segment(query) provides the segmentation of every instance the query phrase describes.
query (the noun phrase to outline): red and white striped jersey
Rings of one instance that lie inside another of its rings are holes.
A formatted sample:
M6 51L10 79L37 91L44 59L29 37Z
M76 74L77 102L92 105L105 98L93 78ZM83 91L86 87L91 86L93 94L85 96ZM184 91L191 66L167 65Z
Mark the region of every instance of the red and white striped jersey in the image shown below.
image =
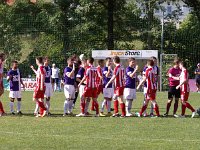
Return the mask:
M114 68L114 75L116 76L115 81L115 85L116 89L118 87L124 87L125 77L125 72L123 67L119 64Z
M97 79L96 83L97 81L97 85L103 85L103 80L99 78L102 77L103 77L103 71L101 67L99 66L97 66L97 72L98 74Z
M36 82L38 87L42 86L41 85L41 81L42 77L43 74L43 81L44 83L45 81L45 77L46 73L45 68L44 66L39 66L37 71L36 78ZM43 87L45 84L43 83Z
M180 75L180 83L183 83L186 79L186 82L179 88L181 88L181 92L190 92L189 83L188 82L189 78L189 74L187 70L185 69L183 69Z
M152 67L148 67L150 68L147 68L145 74L147 85L147 93L151 93L152 91L156 91L157 90L156 81L155 75L156 76L154 69Z
M93 66L88 66L90 67L87 67L85 72L86 80L86 87L91 88L97 88L97 76L98 78L97 68Z

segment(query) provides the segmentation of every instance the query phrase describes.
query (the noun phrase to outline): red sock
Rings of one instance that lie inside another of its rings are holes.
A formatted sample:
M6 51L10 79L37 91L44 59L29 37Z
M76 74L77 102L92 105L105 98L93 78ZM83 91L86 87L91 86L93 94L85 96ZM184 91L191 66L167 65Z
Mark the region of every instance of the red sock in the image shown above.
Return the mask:
M122 116L126 116L125 105L126 104L122 103L120 105L122 113Z
M94 103L95 105L96 113L98 116L99 112L99 105L97 101L95 101Z
M182 104L182 114L180 115L184 116L185 114L186 106Z
M159 115L160 117L159 108L157 104L156 104L155 103L155 108L154 109L158 117Z
M147 105L143 105L141 109L140 113L141 117L143 113L146 109L147 107Z
M187 102L185 102L186 105L185 106L193 112L195 112L195 109Z
M1 113L5 113L2 102L0 100L0 111Z
M81 103L81 113L84 114L85 112L85 101L82 100Z
M178 107L178 101L175 100L174 107L174 112L172 113L176 114Z
M95 102L93 100L92 103L91 110L95 110Z
M40 109L40 112L41 116L44 112L45 110L46 112L46 108L43 102L39 101L38 100L38 104Z
M117 114L118 112L118 100L114 100L114 113Z
M169 112L170 106L171 108L171 103L167 103L166 112L167 115Z

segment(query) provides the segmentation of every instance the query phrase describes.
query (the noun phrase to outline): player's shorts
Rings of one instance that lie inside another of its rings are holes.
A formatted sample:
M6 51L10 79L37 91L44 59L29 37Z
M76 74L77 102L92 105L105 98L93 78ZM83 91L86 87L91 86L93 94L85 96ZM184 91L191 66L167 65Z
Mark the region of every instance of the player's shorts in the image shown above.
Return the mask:
M147 87L144 87L143 89L144 91L143 90L144 95L147 94Z
M184 101L188 101L189 96L189 92L181 92L181 100Z
M136 89L126 88L124 88L124 99L129 100L137 99L136 98Z
M79 89L79 93L80 97L81 98L84 92L85 86L86 85L80 85Z
M83 95L85 97L97 98L98 97L97 90L98 92L97 88L91 88L85 87Z
M75 99L75 89L74 85L64 85L64 94L66 98Z
M176 98L180 98L181 97L180 94L181 96L180 92L181 94L180 89L176 89L176 86L170 86L168 92L168 99L170 99L174 97Z
M52 83L57 83L58 85L59 79L60 78L52 78Z
M101 94L102 92L103 94L103 85L99 85L97 89L99 89L97 91L97 95Z
M156 100L156 90L152 90L151 92L147 92L146 97L147 100L152 100L150 101Z
M124 87L116 87L115 91L114 89L114 94L117 96L123 96L124 91Z
M39 87L36 87L33 94L33 98L36 99L44 99L44 96L46 88L44 85L43 90L40 90Z
M21 91L10 91L9 94L9 98L16 99L20 99L21 97Z
M103 92L104 98L112 98L114 94L114 89L112 88L103 88Z
M51 97L53 93L52 84L50 83L45 83L46 88L45 92L45 96L46 98Z
M197 78L196 80L196 84L200 85L200 78Z

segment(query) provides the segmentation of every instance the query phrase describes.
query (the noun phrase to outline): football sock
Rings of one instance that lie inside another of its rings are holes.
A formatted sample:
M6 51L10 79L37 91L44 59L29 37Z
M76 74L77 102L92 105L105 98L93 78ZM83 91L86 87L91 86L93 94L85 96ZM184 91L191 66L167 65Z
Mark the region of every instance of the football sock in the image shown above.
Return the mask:
M66 99L64 103L64 114L66 114L69 109L69 99Z
M160 116L159 109L158 105L156 104L155 103L155 108L154 109L156 113L157 116Z
M99 113L99 105L97 101L94 102L94 103L96 111L97 116Z
M121 103L120 105L122 113L122 116L126 116L125 105L125 103Z
M46 101L46 106L48 114L49 113L50 107L50 101Z
M92 103L91 110L95 110L95 102L93 100Z
M174 107L174 112L172 113L176 114L178 107L178 102L179 101L175 100Z
M1 113L5 113L2 102L0 100L0 111Z
M46 112L46 108L43 101L38 101L38 103L40 110L40 114L41 116L44 112L45 110Z
M153 114L154 111L154 107L152 103L151 102L150 114Z
M117 114L118 112L118 100L114 100L114 113Z
M36 102L36 105L34 113L37 113L39 108L38 102Z
M71 99L69 102L69 111L71 114L73 107L73 101L75 100Z
M140 113L141 117L143 113L147 108L147 105L143 105L141 109Z
M180 115L184 116L185 115L186 107L183 103L182 106L182 114Z
M111 112L111 101L107 101L107 108L108 112Z
M104 107L106 103L106 100L103 100L101 106L101 112L104 112Z
M169 103L167 103L166 112L167 115L169 112L169 110L171 106L171 102Z
M81 103L81 113L84 114L85 110L85 100L82 100Z
M86 100L85 104L85 108L84 113L87 113L88 111L89 106L90 102L91 101Z
M11 113L14 112L14 102L10 102L10 109Z
M193 112L195 112L195 109L187 102L185 102L185 106Z
M21 101L17 101L17 111L20 112L21 110Z

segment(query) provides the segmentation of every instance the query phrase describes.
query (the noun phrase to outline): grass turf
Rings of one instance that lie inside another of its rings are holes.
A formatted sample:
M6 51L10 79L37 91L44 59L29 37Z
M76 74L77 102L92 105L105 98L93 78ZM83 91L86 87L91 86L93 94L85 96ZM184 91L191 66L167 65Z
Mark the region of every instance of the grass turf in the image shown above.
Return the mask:
M116 149L114 150L123 149L180 149L184 150L193 149L199 149L200 141L199 126L200 128L200 119L197 117L192 119L190 118L191 112L187 110L188 117L183 119L170 117L166 118L139 118L135 117L122 119L118 118L112 118L104 117L100 118L90 117L81 118L73 117L62 117L64 97L63 93L57 92L53 95L51 106L51 113L56 114L51 117L39 118L35 118L32 114L35 106L32 100L32 92L24 92L23 95L22 108L23 116L11 116L11 115L0 117L0 150L10 150L14 149L27 150L36 149L40 150L49 149L47 150L56 149ZM167 99L167 93L158 93L157 101L160 107L161 114L165 113L165 107ZM137 93L137 99L133 104L133 112L139 111L143 98L142 93ZM199 94L195 93L191 93L189 102L197 109L199 105ZM9 113L9 105L8 92L6 92L2 98L3 103L7 113ZM79 100L74 111L76 114L80 112L79 105ZM170 115L172 114L173 106L172 104ZM180 106L178 112L180 115L181 108Z

